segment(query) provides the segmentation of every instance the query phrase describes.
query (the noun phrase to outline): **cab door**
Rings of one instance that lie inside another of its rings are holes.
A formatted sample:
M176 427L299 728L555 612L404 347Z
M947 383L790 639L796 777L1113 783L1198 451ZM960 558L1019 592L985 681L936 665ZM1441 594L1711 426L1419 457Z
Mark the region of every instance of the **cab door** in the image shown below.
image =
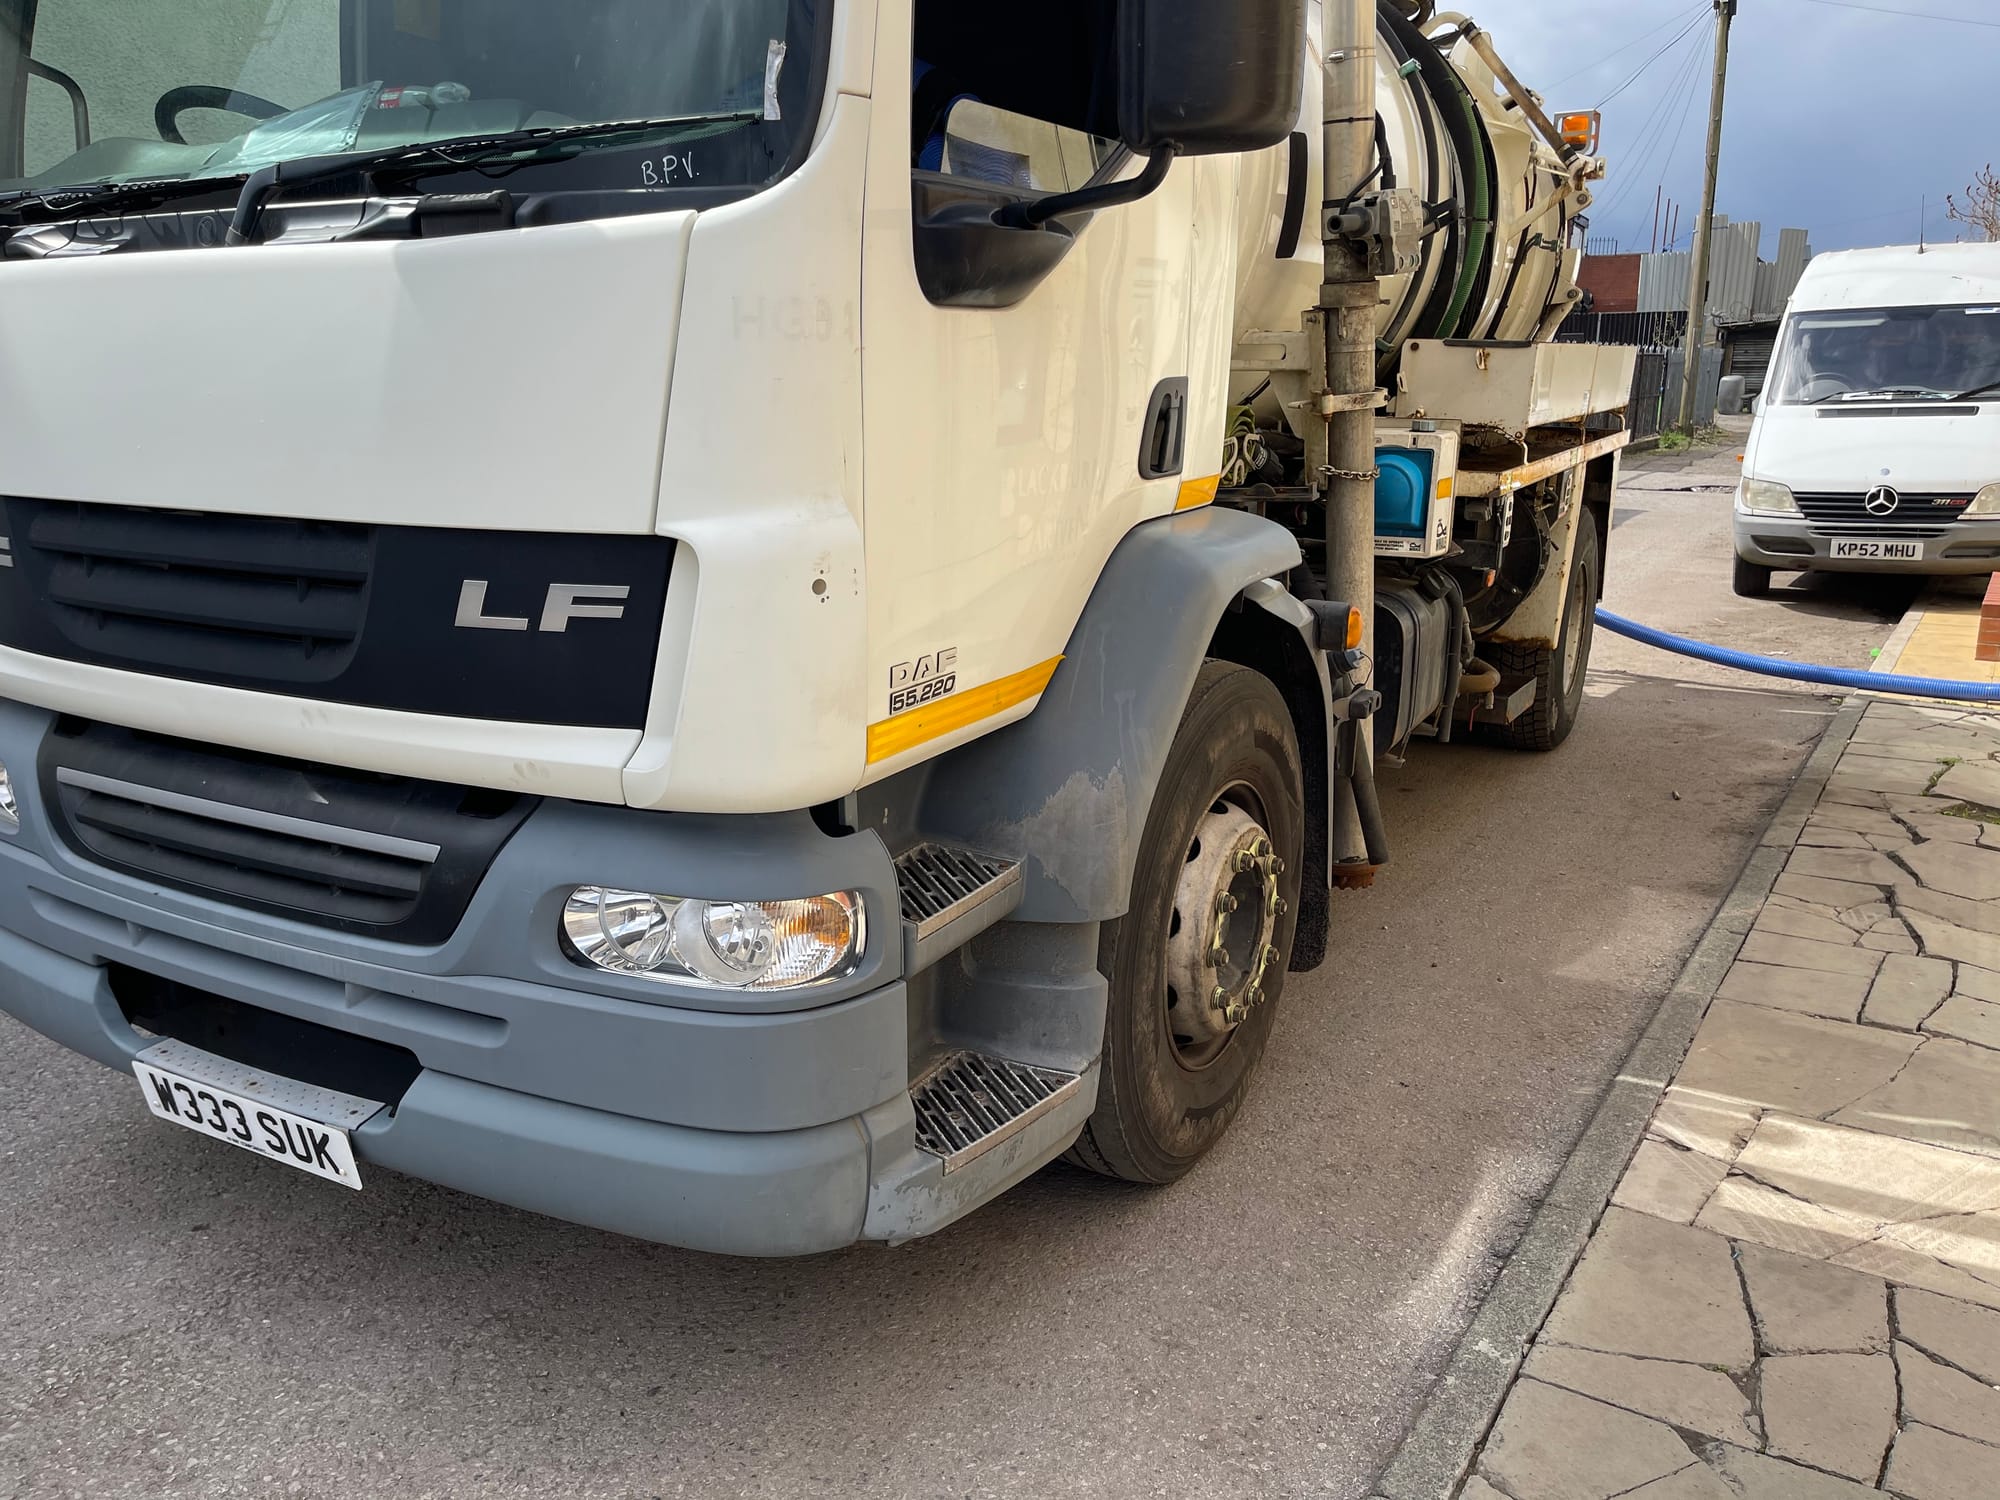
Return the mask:
M996 9L949 0L882 0L863 254L865 485L870 648L870 780L1027 714L1047 681L1110 553L1136 523L1174 510L1187 478L1213 474L1219 433L1187 431L1194 168L1178 163L1154 194L1073 223L1071 240L1021 232L1017 256L990 231L953 237L950 217L1140 172L1145 166L1089 130L1097 69L1087 16L1113 7L1050 0ZM973 50L951 28L980 24L989 28Z

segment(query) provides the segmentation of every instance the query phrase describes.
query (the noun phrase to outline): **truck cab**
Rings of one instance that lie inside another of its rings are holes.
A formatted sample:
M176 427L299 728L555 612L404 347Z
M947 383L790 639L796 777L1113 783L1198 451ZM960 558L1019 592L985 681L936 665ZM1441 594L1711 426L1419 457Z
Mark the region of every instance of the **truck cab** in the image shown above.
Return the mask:
M1475 26L1438 40L1422 6L1039 0L994 19L951 0L713 0L568 6L541 0L174 0L133 14L101 0L0 0L0 1008L138 1081L155 1116L352 1187L382 1166L580 1222L707 1250L785 1255L929 1234L1061 1155L1108 1176L1163 1185L1195 1166L1244 1104L1289 975L1330 953L1336 886L1366 883L1388 859L1371 760L1474 731L1552 749L1577 716L1631 367L1612 353L1547 346L1574 295L1575 239L1600 164L1505 76ZM1317 307L1327 237L1365 250L1373 388L1334 390ZM1321 170L1324 66L1381 92L1376 171L1351 193ZM1358 548L1332 541L1330 430L1356 412L1377 431Z

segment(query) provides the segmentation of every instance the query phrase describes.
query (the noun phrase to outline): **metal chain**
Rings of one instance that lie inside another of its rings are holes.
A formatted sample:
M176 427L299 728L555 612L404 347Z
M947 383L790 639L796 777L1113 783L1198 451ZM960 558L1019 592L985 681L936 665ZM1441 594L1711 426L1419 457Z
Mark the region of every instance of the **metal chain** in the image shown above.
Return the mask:
M1320 472L1331 479L1364 482L1373 482L1381 476L1381 470L1377 467L1362 471L1345 470L1331 467L1322 467Z

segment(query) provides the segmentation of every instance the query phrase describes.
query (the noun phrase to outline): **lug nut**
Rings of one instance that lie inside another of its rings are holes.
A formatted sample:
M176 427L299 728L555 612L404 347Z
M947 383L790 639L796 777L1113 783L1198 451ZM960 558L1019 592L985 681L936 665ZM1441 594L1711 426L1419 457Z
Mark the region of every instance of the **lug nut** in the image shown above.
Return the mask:
M1211 1003L1213 1007L1221 1009L1228 1006L1228 991L1223 987L1218 985L1213 990L1211 996Z
M1285 862L1280 858L1272 858L1270 867L1272 875L1283 875L1285 872Z
M1276 898L1273 909L1275 916L1284 917L1289 911L1289 903L1284 898Z
M1257 856L1248 850L1239 850L1235 857L1234 866L1238 873L1247 873L1256 868Z
M1214 965L1219 968L1227 966L1230 961L1229 949L1218 944L1211 951L1211 958Z
M1280 957L1279 952L1274 945L1267 945L1264 950L1264 962L1268 965L1274 965L1278 963Z
M1247 1017L1247 1008L1241 1004L1229 1006L1225 1012L1225 1021L1232 1025L1241 1024Z
M1219 907L1220 912L1225 914L1237 912L1240 904L1238 898L1231 894L1225 894L1220 898Z
M1252 1006L1262 1004L1264 997L1264 993L1261 986L1252 986L1245 997L1245 1005Z

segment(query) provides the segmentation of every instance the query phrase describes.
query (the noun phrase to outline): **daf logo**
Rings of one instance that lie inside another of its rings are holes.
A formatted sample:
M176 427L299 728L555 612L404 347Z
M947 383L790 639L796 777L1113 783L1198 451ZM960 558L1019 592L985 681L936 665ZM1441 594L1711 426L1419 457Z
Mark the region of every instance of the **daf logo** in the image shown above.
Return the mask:
M526 617L487 613L488 580L465 580L462 584L454 624L459 628L528 632L532 627L548 633L566 633L571 619L621 619L625 613L624 601L630 596L629 585L587 585L556 583L548 586L538 624Z
M1877 516L1888 516L1897 510L1901 498L1897 490L1888 486L1882 486L1869 491L1864 499L1864 506L1869 514Z

